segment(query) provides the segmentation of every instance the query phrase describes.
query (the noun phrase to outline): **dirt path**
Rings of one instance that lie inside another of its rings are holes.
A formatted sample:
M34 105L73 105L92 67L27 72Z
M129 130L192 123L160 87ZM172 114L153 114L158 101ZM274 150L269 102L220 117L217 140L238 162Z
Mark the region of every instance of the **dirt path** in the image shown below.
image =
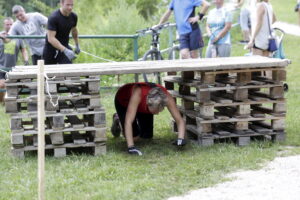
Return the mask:
M296 36L300 36L300 27L299 25L291 24L284 22L282 22L278 21L273 24L273 27L279 28L283 30L286 34L288 34Z
M213 187L196 190L180 197L172 197L167 200L240 200L300 200L300 155L297 156L283 157L279 157L260 170L236 172L229 175L228 177L233 178L233 181L224 182Z

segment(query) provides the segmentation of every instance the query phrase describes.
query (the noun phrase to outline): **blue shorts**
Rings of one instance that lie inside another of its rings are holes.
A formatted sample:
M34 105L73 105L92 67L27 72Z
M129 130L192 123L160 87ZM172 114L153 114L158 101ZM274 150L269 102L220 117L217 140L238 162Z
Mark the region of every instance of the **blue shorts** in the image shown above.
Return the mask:
M189 33L180 35L179 39L180 45L180 49L184 49L186 48L190 50L190 51L195 50L196 50L203 47L204 46L204 42L203 42L201 30L198 28Z

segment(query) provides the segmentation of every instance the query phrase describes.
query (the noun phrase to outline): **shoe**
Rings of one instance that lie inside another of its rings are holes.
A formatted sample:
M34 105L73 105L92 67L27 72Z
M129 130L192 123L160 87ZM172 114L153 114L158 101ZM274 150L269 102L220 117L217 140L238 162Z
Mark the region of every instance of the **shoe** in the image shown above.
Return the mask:
M112 135L115 137L119 137L121 132L121 130L120 121L117 113L114 113L113 116L113 120L111 130Z

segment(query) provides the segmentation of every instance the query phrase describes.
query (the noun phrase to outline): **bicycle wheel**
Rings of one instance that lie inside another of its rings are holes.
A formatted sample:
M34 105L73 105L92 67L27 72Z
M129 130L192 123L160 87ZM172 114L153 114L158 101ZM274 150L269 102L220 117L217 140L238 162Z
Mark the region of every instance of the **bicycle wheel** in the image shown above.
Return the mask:
M144 55L142 59L143 61L158 60L163 60L163 58L160 52L156 50L151 50L147 51ZM154 77L153 76L151 78L151 74L147 74L143 73L143 77L145 82L155 82L154 78L155 77L156 77L156 80L158 84L161 84L161 79L160 74L161 73L158 72L154 73Z
M180 54L180 50L179 45L174 45L176 46L173 46L169 52L169 58L168 56L169 60L174 60L181 59Z
M179 45L174 45L169 52L169 60L177 60L181 59L180 52L180 50ZM177 73L175 72L167 72L167 75L177 75Z

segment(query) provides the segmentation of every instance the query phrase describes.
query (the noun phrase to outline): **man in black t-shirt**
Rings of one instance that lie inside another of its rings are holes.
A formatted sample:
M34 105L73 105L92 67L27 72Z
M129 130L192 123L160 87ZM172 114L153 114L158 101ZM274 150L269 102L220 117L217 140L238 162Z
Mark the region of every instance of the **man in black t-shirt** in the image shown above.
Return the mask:
M48 19L47 30L46 42L43 54L43 57L45 61L45 64L71 64L72 60L76 58L75 53L78 54L80 53L80 49L78 39L77 20L77 16L73 11L72 13L73 7L73 0L60 0L61 7L50 15ZM71 31L76 47L74 53L69 45L69 35Z

